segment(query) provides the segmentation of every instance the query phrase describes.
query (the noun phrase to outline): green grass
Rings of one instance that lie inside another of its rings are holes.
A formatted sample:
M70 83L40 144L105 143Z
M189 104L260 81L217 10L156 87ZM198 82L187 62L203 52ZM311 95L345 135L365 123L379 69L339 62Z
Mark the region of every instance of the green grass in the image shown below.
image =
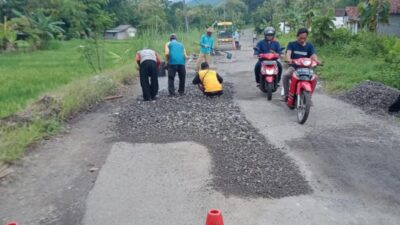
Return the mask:
M163 58L164 46L169 39L169 34L161 34L143 33L137 38L124 41L105 41L105 71L99 74L95 74L86 62L82 59L78 49L80 45L87 45L85 41L77 40L54 43L51 45L59 47L50 50L21 53L0 54L0 162L12 162L19 159L30 144L55 133L61 128L65 119L86 108L99 102L105 95L113 94L119 84L128 79L132 79L136 72L134 58L135 52L145 47L155 49ZM197 53L198 49L197 43L201 34L198 30L187 33L177 32L178 39L184 43L188 53ZM50 107L58 109L56 114L49 117L44 118L34 103L44 94L52 96L55 100ZM4 117L16 114L18 112L30 112L30 122L10 122L4 121Z
M331 53L340 50L327 47L320 49L319 53L321 58L324 62L324 67L320 67L321 74L321 78L325 80L329 92L338 92L350 89L355 85L363 81L368 80L380 82L393 87L400 88L400 73L392 69L390 64L386 63L382 58L371 56L371 57L360 55L349 57L345 57L341 55L333 53Z
M27 53L0 54L0 118L10 115L26 107L29 102L36 99L40 95L45 92L54 90L63 85L67 84L73 80L92 75L93 73L91 69L85 61L83 61L77 49L79 45L84 44L84 41L78 40L62 42L60 49L52 50L39 51ZM107 50L112 50L118 52L122 52L129 47L129 41L107 41L106 46ZM107 58L106 68L111 68L118 65L111 62L110 57Z
M23 109L32 101L37 99L42 93L54 90L77 79L93 75L93 71L83 59L78 51L78 46L87 44L82 40L60 42L60 49L39 51L27 53L22 53L0 54L0 118L3 118ZM155 49L163 56L164 46L170 34L154 35L146 33L138 38L124 41L106 41L105 68L114 68L134 60L134 53L138 50L144 47L149 47ZM178 37L186 46L188 52L196 52L198 48L193 42L198 42L200 35L200 31L194 31L187 34L182 33L178 33ZM121 56L123 60L116 61L108 52L112 52Z
M88 77L75 80L54 92L48 94L55 98L54 107L60 109L59 113L49 118L40 118L40 111L33 115L31 122L4 123L0 127L0 162L13 162L21 157L28 146L38 140L56 133L62 126L64 119L69 117L82 110L101 101L103 96L113 93L118 85L124 80L131 78L135 74L135 69L132 63L103 73L94 77Z

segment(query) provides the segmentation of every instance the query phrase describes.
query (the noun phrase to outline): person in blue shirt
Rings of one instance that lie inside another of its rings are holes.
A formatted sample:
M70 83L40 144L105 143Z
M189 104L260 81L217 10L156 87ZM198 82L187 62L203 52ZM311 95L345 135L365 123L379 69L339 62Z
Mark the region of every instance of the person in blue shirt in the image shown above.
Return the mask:
M202 35L200 41L200 52L196 65L196 71L199 71L201 63L206 62L210 64L212 59L211 56L211 52L213 51L214 47L214 38L212 37L213 29L211 27L207 29L207 33Z
M186 70L185 65L187 56L186 51L183 44L177 41L176 34L170 34L170 42L166 44L165 51L165 55L168 62L168 88L170 97L175 96L175 87L174 85L176 73L178 73L179 79L179 85L178 94L183 95L185 90L185 86Z
M297 40L288 44L286 55L286 60L289 65L292 64L294 59L305 58L310 58L314 60L318 63L320 64L317 57L314 46L310 43L307 42L307 40L309 32L306 28L300 28L297 33ZM287 101L288 97L289 89L289 82L295 70L294 66L290 66L285 72L283 76L283 80L284 94L282 101Z
M253 53L256 55L268 53L277 53L281 54L281 48L279 42L275 40L275 29L272 27L267 27L264 31L264 35L265 39L258 42L256 46L256 51ZM258 85L260 82L260 76L259 76L261 69L261 65L262 59L259 59L256 64L255 67L254 71L255 75L255 79ZM279 84L281 78L282 70L282 65L278 60L277 62L278 68L279 74L278 72L277 83Z

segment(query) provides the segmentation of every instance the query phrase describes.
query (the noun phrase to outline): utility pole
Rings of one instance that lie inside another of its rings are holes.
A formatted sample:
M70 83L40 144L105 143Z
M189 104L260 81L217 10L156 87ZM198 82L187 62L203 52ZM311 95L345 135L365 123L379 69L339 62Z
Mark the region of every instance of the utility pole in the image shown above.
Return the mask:
M185 21L185 27L187 33L189 30L189 26L187 12L186 0L183 0L183 6Z
M7 29L7 16L4 16L4 22L3 26L5 26L3 28L6 33Z
M223 1L224 6L223 13L224 17L224 21L226 21L226 1Z
M380 32L378 31L379 25L379 14L382 8L382 1L380 0L378 2L376 17L376 26L375 30L376 29L375 33L376 33Z

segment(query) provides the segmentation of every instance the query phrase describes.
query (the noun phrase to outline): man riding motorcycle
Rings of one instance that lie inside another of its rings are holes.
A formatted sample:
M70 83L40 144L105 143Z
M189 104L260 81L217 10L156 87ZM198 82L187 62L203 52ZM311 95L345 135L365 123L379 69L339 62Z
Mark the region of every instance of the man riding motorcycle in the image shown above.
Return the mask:
M265 39L258 42L255 49L254 55L264 54L269 53L276 53L281 54L281 49L280 44L275 38L275 29L272 27L267 27L264 31L264 35ZM258 84L260 83L260 79L259 75L261 70L261 65L262 59L259 59L256 64L254 69L255 75L255 79ZM277 62L278 68L278 73L277 82L279 85L279 83L281 79L282 69L282 65L278 60Z
M294 59L305 58L311 58L319 64L321 64L316 55L314 47L312 44L307 42L309 31L305 28L300 28L297 33L297 40L289 43L287 47L286 58L287 63L291 66L284 72L283 79L284 95L281 101L287 101L289 92L289 82L296 68L292 64Z

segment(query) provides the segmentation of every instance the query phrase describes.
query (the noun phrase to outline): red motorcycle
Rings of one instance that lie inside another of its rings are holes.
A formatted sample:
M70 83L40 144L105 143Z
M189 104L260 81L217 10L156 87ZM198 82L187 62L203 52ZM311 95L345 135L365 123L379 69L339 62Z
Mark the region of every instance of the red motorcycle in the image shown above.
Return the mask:
M278 87L277 78L279 72L278 68L277 61L280 57L280 54L276 53L262 53L258 55L258 59L262 59L261 63L260 82L260 90L265 93L267 93L267 99L270 100L272 99L272 93L277 91ZM257 51L257 48L253 50Z
M314 72L313 68L320 64L316 61L310 58L301 58L293 60L293 64L296 69L292 76L290 84L289 93L287 104L290 109L296 109L297 115L298 123L303 124L305 123L309 115L311 104L311 96L316 86L317 80L317 76Z

